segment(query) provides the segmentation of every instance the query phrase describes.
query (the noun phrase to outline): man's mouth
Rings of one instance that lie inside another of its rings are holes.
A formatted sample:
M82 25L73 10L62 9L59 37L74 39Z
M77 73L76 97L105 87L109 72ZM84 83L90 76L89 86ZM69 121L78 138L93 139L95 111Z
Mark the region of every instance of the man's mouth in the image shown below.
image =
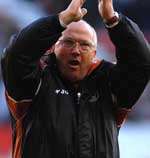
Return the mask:
M73 69L75 69L79 67L80 66L80 62L77 60L70 60L69 63L69 67Z

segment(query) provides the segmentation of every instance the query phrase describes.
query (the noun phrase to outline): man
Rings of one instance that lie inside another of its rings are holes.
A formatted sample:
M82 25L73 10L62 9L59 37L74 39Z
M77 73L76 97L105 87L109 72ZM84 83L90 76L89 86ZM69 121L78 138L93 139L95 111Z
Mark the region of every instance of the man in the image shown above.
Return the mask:
M66 10L62 11L59 15L43 18L33 23L22 30L19 34L15 36L8 48L6 48L2 63L3 76L6 89L6 97L11 114L13 133L13 158L106 158L119 158L118 140L118 135L119 129L128 112L137 100L143 91L149 79L150 73L150 52L149 47L137 25L123 15L119 15L113 10L112 0L100 0L98 8L101 16L108 29L110 36L116 48L117 64L115 65L105 61L96 59L96 47L97 43L96 34L93 28L82 19L87 12L86 8L82 8L84 1L80 0L72 0L70 4ZM41 68L39 61L46 51L49 54Z

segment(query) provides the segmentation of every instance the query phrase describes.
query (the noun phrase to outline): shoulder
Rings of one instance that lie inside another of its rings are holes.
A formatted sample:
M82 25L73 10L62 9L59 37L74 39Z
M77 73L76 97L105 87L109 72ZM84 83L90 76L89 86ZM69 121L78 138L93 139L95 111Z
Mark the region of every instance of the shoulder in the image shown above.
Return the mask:
M104 60L103 59L101 63L98 67L97 70L101 72L105 72L109 70L115 66L116 64L117 63L113 63L109 61Z

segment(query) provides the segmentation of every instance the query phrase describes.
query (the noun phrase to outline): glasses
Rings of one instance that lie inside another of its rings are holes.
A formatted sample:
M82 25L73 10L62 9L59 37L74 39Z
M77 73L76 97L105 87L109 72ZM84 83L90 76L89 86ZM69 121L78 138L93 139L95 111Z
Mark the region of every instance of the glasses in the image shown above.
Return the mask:
M72 49L76 47L77 45L78 47L78 49L82 52L89 52L93 50L94 48L94 44L84 41L79 42L71 39L61 39L63 40L59 40L59 41L62 45L63 46L69 49Z

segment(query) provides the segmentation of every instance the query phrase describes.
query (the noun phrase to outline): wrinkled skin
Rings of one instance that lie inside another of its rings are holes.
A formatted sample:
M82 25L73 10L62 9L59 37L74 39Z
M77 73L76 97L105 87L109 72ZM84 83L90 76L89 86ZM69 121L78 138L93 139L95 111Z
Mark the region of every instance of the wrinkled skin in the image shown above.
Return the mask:
M66 48L59 42L57 42L54 49L58 63L58 66L63 77L68 80L72 82L76 82L82 80L87 74L89 70L93 63L93 59L95 58L96 51L96 47L91 49L89 52L81 52L77 44L77 46L71 49ZM61 37L59 38L61 39L66 38L70 38L74 40L79 42L82 41L86 41L92 43L95 39L94 32L89 25L82 21L78 21L80 22L74 22L68 25L67 29L63 32Z

